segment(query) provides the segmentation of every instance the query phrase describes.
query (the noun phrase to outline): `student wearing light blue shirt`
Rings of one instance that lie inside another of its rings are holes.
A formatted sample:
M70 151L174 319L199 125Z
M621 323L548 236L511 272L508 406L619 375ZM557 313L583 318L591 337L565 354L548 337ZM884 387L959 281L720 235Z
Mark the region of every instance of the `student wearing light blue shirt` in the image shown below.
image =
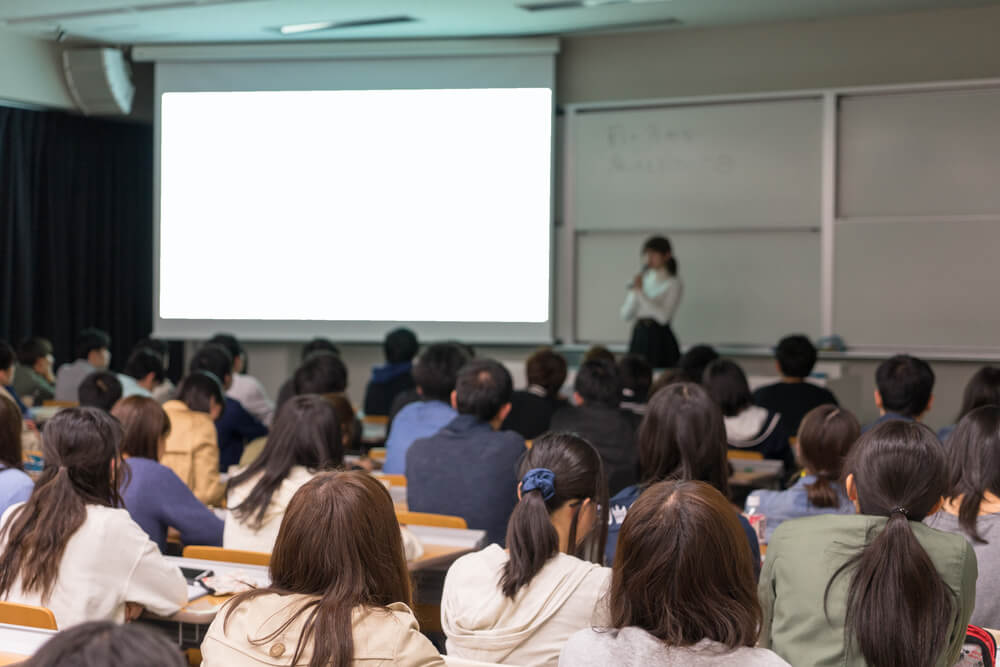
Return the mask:
M21 469L22 453L22 434L23 424L20 410L15 402L0 394L0 515L11 505L26 501L30 497L34 484L30 477Z
M840 482L843 463L860 434L860 425L852 413L835 405L823 405L810 410L802 420L795 447L797 459L804 468L802 476L789 488L783 491L758 490L750 494L746 504L748 509L756 503L756 510L766 518L766 532L765 541L769 540L774 531L783 521L821 514L853 514L857 511Z
M118 374L118 378L122 386L122 398L133 396L152 397L152 391L164 380L164 369L162 357L152 350L145 348L137 348L131 354L122 373Z
M434 435L459 415L451 405L451 395L455 387L458 370L470 359L464 349L455 343L441 343L428 346L418 359L413 369L413 376L422 400L408 405L398 412L393 420L386 444L386 458L382 471L389 474L404 474L406 467L406 453L414 441Z

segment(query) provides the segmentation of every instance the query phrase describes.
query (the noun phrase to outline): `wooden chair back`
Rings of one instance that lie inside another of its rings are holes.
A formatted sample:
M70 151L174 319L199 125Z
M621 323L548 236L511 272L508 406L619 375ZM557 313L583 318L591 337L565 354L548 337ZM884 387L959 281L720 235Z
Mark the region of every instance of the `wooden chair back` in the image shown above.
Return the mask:
M11 602L0 602L0 623L11 625L24 626L49 630L58 630L53 612L47 608Z
M209 546L186 546L183 550L183 557L188 558L260 566L269 566L271 554L267 553L240 550Z
M414 525L449 528L460 529L467 529L467 524L466 520L460 517L447 515L406 511L397 511L396 514L398 520L401 525Z

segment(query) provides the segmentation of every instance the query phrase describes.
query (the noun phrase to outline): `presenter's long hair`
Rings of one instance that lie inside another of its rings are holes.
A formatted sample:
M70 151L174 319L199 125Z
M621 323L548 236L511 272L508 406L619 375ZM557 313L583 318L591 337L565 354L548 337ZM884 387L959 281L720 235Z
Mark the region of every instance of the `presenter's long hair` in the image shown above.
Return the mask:
M261 596L299 594L316 598L305 602L286 619L262 636L248 639L255 645L266 644L281 636L304 615L305 620L290 664L299 665L303 653L311 644L313 653L308 667L349 667L353 660L352 612L361 606L371 613L386 613L388 605L399 602L411 605L411 584L404 553L401 533L390 494L383 485L366 472L322 472L300 488L292 498L280 527L270 563L271 586L242 593L233 598L224 617L224 629L235 610Z
M655 236L648 239L643 245L642 252L652 251L657 252L663 255L670 255L666 262L666 269L671 276L676 276L678 272L678 264L672 250L672 245L668 238L661 236Z
M27 502L13 511L0 535L7 546L0 557L0 597L5 597L18 585L24 593L38 592L44 604L49 597L58 577L60 563L69 539L85 523L88 505L123 507L119 490L123 477L128 477L120 452L122 429L117 420L102 410L84 407L66 409L47 422L44 429L42 449L45 466Z

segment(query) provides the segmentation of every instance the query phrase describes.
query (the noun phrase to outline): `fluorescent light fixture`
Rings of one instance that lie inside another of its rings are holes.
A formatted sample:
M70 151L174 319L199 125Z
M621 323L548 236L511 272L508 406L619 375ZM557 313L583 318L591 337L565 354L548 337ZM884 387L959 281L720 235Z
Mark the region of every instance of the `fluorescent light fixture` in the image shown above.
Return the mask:
M672 0L544 0L536 2L530 2L517 5L522 9L530 11L541 11L590 8L618 5L638 5L651 4L663 2L669 2Z
M288 35L339 29L412 22L418 20L410 16L404 15L367 19L344 21L326 21L284 25L279 28L279 32L284 35Z

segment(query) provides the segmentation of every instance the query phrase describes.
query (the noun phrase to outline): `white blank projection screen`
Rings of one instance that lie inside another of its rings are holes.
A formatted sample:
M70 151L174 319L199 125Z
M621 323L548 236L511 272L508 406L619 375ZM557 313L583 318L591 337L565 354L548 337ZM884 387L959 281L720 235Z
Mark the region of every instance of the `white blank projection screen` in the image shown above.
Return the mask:
M420 86L291 90L212 90L225 76L194 78L195 86L165 86L179 77L161 78L158 64L158 237L155 328L158 336L198 338L223 330L251 339L295 340L326 334L343 340L379 340L391 326L410 325L424 339L455 337L478 342L534 342L550 340L552 85L465 87ZM297 79L265 77L269 87Z

